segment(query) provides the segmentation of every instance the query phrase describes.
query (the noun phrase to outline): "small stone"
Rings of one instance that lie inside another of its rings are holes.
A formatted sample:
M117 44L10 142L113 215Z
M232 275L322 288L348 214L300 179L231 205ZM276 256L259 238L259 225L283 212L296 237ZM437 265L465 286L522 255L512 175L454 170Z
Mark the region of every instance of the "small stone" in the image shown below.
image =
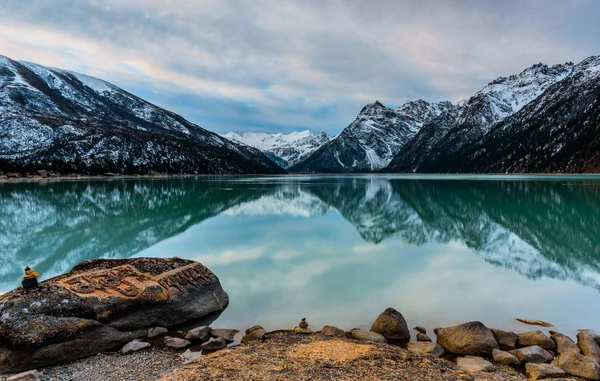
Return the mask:
M492 355L495 362L506 365L511 365L520 366L521 362L517 357L512 354L508 352L497 349L492 350Z
M40 373L36 370L30 370L30 371L19 373L12 376L6 379L8 381L40 381Z
M527 347L537 345L545 349L552 350L556 348L555 342L541 331L531 331L523 333L517 334L518 337L517 344L518 347Z
M259 340L266 334L266 332L262 327L257 325L247 329L245 332L247 334L242 338L241 342L244 344L254 341Z
M490 372L496 370L492 363L480 357L472 356L467 356L465 357L461 357L457 358L456 362L459 367L464 370L470 372Z
M235 338L235 336L241 331L234 329L213 329L211 333L212 337L217 338L223 338L228 344L234 342Z
M165 346L175 349L181 349L186 347L190 345L192 343L189 341L184 339L172 337L166 337L164 341Z
M200 351L192 351L188 348L185 352L180 355L183 361L184 365L192 362L201 357L202 352Z
M416 337L417 339L417 341L426 342L430 342L432 341L430 337L427 335L419 332Z
M307 329L309 326L308 321L307 323L306 318L302 318L300 324L299 322L298 328L305 329Z
M200 326L202 327L197 327L193 329L189 330L185 336L185 339L194 342L204 342L208 340L210 338L212 330L210 327L206 326Z
M435 356L440 357L444 353L444 349L439 344L431 342L408 342L406 349L412 353L425 354L431 354Z
M524 324L531 325L535 325L545 327L553 327L553 325L547 322L540 320L536 320L520 318L517 318L516 320Z
M421 326L416 326L418 327L414 327L413 329L418 332L424 334L426 334L426 330L425 328Z
M361 341L375 342L382 343L387 343L387 342L386 338L382 335L375 332L365 331L366 330L356 329L356 328L351 330L351 334L354 339Z
M410 333L406 321L400 312L392 308L387 308L384 312L380 314L371 326L370 331L381 335L388 340L410 340Z
M437 338L437 342L443 347L450 352L462 355L487 356L491 355L493 349L499 349L498 343L494 337L493 333L483 323L476 321L470 322L447 328L440 328L436 330Z
M148 331L147 337L149 338L153 338L159 336L168 332L168 329L163 327L153 327L155 328L150 328Z
M565 372L560 368L554 365L550 364L541 364L527 363L525 366L526 372L529 377L534 380L564 376Z
M573 352L576 353L580 353L580 349L574 342L571 338L567 336L555 331L551 331L551 338L556 344L557 351L559 355L563 353Z
M295 333L302 334L309 334L313 332L310 328L306 328L296 327L294 330Z
M203 351L211 352L219 350L227 347L227 345L226 341L222 338L212 338L207 342L203 343L200 347L201 347Z
M137 341L139 340L135 340L128 343L121 349L121 353L124 355L141 350L147 348L151 346L151 344L147 342Z
M596 336L594 332L590 331L582 331L577 334L578 343L577 341L578 348L579 347L584 355L589 357L595 360L600 362L600 347L595 340Z
M264 330L264 328L263 327L259 325L256 325L251 327L247 329L246 328L245 334L250 334L258 330Z
M346 335L346 332L334 326L324 326L321 331L321 334L328 336L338 337L342 337Z
M595 360L589 357L581 355L582 354L571 352L560 354L553 362L553 364L559 367L567 373L571 375L581 377L590 380L600 380L600 364Z
M547 351L539 346L536 345L528 347L516 349L509 352L519 359L521 362L530 363L548 363L553 360L553 356Z
M516 333L493 328L491 330L495 338L498 343L501 350L508 351L516 349L516 345L518 337Z

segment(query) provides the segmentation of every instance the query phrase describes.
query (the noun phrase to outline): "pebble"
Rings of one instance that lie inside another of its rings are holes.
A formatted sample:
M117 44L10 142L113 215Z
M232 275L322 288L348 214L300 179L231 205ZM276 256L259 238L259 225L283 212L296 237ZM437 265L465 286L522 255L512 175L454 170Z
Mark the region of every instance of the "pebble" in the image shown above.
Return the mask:
M184 362L179 355L172 351L163 351L157 348L152 348L148 350L136 352L126 355L120 355L115 353L107 354L100 354L76 361L72 363L53 366L40 370L41 379L45 381L133 381L154 380L169 372L182 366Z

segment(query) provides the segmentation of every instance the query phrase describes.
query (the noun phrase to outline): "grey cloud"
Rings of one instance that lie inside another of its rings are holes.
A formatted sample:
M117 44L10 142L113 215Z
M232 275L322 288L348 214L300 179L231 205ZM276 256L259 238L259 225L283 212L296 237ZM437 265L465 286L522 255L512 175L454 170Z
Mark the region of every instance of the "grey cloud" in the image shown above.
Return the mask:
M596 20L600 10L600 2L592 0L567 1L553 0L409 0L351 1L333 0L257 1L231 0L178 1L140 0L28 0L5 0L0 12L0 44L11 50L0 52L13 58L37 61L43 64L72 65L64 68L101 73L105 78L213 130L248 129L288 130L303 127L339 132L365 103L378 99L393 107L408 99L455 100L471 94L497 77L512 74L540 61L550 63L581 60L587 56L600 53L600 27ZM37 35L58 32L64 41L38 41ZM76 51L81 46L93 48L93 57L86 51ZM2 35L2 25L11 30Z

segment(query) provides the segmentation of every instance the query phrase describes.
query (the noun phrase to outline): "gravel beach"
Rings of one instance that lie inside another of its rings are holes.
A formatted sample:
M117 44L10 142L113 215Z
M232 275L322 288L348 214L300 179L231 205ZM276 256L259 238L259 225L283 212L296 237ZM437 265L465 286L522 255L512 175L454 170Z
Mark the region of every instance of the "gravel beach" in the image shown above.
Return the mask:
M158 379L163 375L182 366L183 362L178 353L171 350L163 350L155 348L151 348L125 355L117 353L99 354L71 363L54 366L39 370L43 381L149 381ZM0 376L0 381L5 381L9 376Z

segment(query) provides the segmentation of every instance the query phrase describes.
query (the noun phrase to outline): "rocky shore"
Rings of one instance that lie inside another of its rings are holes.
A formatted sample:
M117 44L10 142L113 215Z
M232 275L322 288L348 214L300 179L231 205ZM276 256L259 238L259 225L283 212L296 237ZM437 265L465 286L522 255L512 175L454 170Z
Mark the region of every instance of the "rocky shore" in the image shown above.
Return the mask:
M575 341L560 333L550 329L550 337L538 329L517 333L486 327L483 323L475 321L427 332L422 326L413 328L417 341L411 341L411 333L402 314L390 307L376 318L370 330L354 329L343 330L334 326L326 326L317 331L303 318L298 325L282 330L268 332L260 326L253 326L241 332L236 329L214 329L208 326L201 326L175 331L160 327L153 327L142 337L125 344L119 351L99 354L72 363L53 366L34 371L21 378L0 378L0 381L11 380L80 380L84 381L115 380L139 381L144 380L177 381L210 380L321 380L468 380L472 381L497 380L506 381L532 379L575 380L600 380L600 338L591 331L581 330Z
M600 336L589 330L580 330L575 340L549 328L549 335L538 328L514 332L488 327L478 320L430 331L419 325L410 330L402 313L391 307L377 316L368 330L359 328L343 329L334 326L312 327L306 317L284 330L269 332L257 324L242 331L234 328L210 326L218 314L226 308L229 300L217 277L200 263L178 258L136 258L123 260L90 260L75 266L70 272L37 284L37 272L27 267L22 287L0 296L0 374L0 381L73 380L89 381L194 380L321 380L470 380L571 379L600 380ZM553 328L550 323L537 320L517 319L520 323L538 327Z

